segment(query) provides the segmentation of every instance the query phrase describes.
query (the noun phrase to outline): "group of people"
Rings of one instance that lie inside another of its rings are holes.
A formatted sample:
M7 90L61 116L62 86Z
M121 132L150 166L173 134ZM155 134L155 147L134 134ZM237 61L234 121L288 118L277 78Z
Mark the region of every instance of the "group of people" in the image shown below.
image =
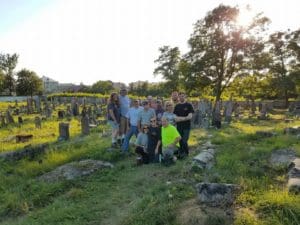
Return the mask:
M137 99L130 100L125 89L121 89L119 93L111 93L107 108L107 117L108 123L111 127L112 131L112 147L116 148L120 147L123 154L128 154L130 143L132 136L136 136L135 147L135 151L138 155L138 159L139 163L165 162L174 162L179 157L183 157L189 155L189 150L188 141L190 133L192 116L194 112L192 104L186 101L186 97L185 93L173 92L170 100L164 101L161 99L154 99L149 95L146 100L141 101Z

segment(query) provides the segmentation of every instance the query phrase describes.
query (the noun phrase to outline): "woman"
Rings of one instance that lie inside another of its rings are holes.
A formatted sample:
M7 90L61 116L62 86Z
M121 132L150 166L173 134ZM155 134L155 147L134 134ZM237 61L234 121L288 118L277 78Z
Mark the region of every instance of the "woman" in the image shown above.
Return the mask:
M135 151L140 157L137 159L140 160L141 158L141 162L139 161L140 164L145 163L145 164L149 163L148 145L148 133L149 129L148 125L144 125L142 128L142 132L139 133L136 140L135 144L136 148Z
M176 121L175 123L176 116L173 112L174 110L173 103L169 101L167 102L166 103L166 108L165 112L164 112L162 117L165 117L168 121L168 123L174 126L176 126Z
M149 161L152 162L158 162L159 160L159 154L161 154L161 128L157 123L157 119L154 117L150 119L150 125L148 135L148 147Z
M113 148L117 147L117 139L119 131L120 117L120 109L119 98L117 93L112 93L110 96L109 102L107 106L107 114L108 124L111 126L112 130L112 146Z

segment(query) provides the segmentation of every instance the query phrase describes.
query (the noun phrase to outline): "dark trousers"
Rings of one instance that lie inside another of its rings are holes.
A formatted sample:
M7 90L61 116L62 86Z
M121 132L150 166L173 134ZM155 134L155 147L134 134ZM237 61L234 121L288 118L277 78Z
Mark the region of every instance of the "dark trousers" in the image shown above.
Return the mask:
M180 145L180 151L186 154L187 155L189 154L189 150L188 141L190 132L190 128L179 128L181 127L177 128L178 131L181 137L181 139L179 143Z
M149 162L149 154L145 152L143 148L139 146L137 146L135 150L136 153L142 157L143 163L148 164Z

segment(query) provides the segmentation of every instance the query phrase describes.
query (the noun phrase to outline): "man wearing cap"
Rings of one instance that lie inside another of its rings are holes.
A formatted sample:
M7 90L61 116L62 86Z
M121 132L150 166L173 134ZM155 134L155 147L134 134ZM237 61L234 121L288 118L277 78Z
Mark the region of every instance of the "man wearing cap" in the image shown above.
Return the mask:
M127 120L126 116L128 112L130 105L130 100L127 95L127 91L125 88L121 88L119 97L120 109L121 119L120 117L120 122L119 137L122 139L117 141L121 144L124 142L125 135L127 131L128 127L127 126Z

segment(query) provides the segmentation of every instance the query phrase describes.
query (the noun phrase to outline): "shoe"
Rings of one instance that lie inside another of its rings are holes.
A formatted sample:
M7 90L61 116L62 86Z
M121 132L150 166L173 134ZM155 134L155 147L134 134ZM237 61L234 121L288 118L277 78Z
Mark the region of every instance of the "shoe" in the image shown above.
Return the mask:
M112 143L111 146L113 148L117 148L118 146L116 142L114 143Z

